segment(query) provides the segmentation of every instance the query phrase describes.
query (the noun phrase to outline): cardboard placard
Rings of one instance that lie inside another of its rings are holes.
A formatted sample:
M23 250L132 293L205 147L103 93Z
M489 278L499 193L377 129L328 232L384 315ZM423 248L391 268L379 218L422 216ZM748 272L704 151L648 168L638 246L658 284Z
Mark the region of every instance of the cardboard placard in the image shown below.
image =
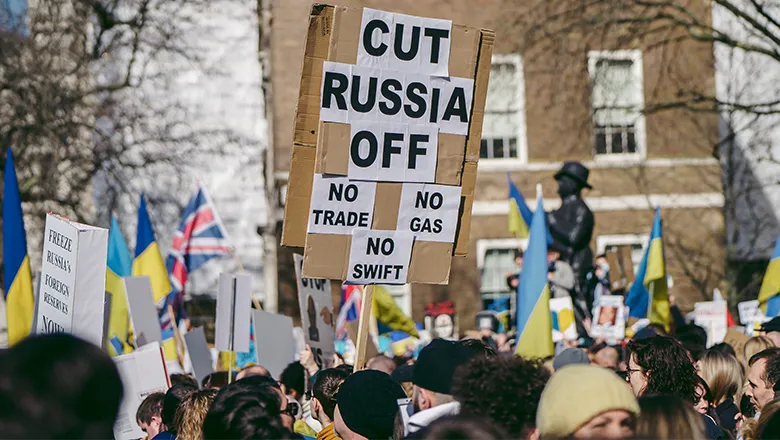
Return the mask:
M258 365L265 367L273 377L278 379L285 367L295 359L296 351L295 341L293 337L293 323L290 317L275 314L259 310L252 310L252 319L255 330L255 341Z
M215 348L220 351L248 352L250 339L251 297L252 280L250 275L221 273L219 280L219 290L217 298L217 304L215 330Z
M186 345L193 372L197 380L198 384L201 384L204 378L214 372L212 355L206 340L204 331L202 327L196 327L184 335Z
M138 407L147 396L155 392L166 392L170 386L163 350L157 342L131 353L117 356L113 358L122 380L124 391L119 413L114 425L114 439L119 440L126 440L144 438L146 434L139 427L136 420L136 414Z
M162 344L162 335L158 313L158 310L155 304L151 285L150 278L145 275L140 277L123 277L130 315L133 326L135 336L136 346L140 347L154 342Z
M590 333L593 338L604 338L610 340L622 340L625 335L625 328L626 316L624 302L622 296L613 296L603 295L600 298L594 314L593 323Z
M42 334L60 332L73 334L98 346L102 346L103 336L105 284L107 257L108 230L71 221L65 218L49 213L46 218L40 288L37 302L34 334Z
M744 347L746 343L750 338L749 336L740 332L734 328L729 328L726 333L723 341L730 345L735 351L738 360L742 361L743 363L747 361L744 357Z
M333 313L333 304L331 294L331 284L329 280L315 279L302 277L303 256L298 254L293 255L295 266L299 305L301 313L303 335L306 343L311 347L316 362L321 369L331 368L333 359L335 334L335 317Z
M360 284L448 283L452 255L466 256L483 118L494 36L492 31L459 25L447 20L411 16L371 9L317 4L311 8L298 104L281 245L304 247L303 277L345 280ZM391 264L367 261L364 239L377 231L406 232L414 238L403 247L402 269L381 267L382 276L355 273L355 264Z
M695 303L694 311L695 319L695 324L704 328L707 333L707 346L708 348L717 343L723 342L728 329L727 320L727 303L724 301L712 301L708 302L703 302Z
M552 316L552 336L553 342L557 342L563 340L573 341L578 339L578 333L576 327L576 322L573 307L573 303L571 297L563 297L561 298L554 298L549 300L550 311Z

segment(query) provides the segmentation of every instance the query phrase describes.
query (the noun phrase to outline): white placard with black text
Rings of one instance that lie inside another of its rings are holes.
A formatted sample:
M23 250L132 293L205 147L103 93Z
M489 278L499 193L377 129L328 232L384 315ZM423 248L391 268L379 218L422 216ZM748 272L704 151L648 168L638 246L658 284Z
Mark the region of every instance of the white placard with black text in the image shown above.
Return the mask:
M405 183L402 188L397 225L397 229L414 233L415 239L419 240L441 242L454 242L456 233L460 203L461 187L444 185Z
M350 181L347 177L331 176L325 176L321 174L315 174L313 184L308 226L308 233L335 234L350 235L355 228L370 228L372 224L376 186L375 182L368 182Z
M356 229L352 237L347 278L347 282L355 284L406 284L414 237L412 233L404 231L395 231Z

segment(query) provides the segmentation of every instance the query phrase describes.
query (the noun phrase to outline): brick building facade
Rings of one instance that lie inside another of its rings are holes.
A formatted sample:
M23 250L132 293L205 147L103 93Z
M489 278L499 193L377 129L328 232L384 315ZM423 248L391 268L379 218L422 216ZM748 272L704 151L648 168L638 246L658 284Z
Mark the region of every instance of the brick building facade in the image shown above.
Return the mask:
M454 22L496 30L496 43L486 110L468 257L453 257L450 285L416 285L395 289L400 303L421 323L426 303L447 300L455 302L461 331L474 327L474 314L493 298L509 293L503 276L513 265L512 250L523 244L508 233L507 172L533 207L536 183L542 184L546 210L559 205L553 175L564 160L579 160L591 169L590 182L595 188L585 193L585 199L595 215L596 225L591 246L597 254L614 245L632 245L637 264L651 227L653 206L662 207L668 272L674 283L671 292L683 309L690 309L696 301L705 300L724 277L722 193L720 167L712 152L718 136L718 116L673 109L644 114L641 109L674 96L678 89L688 86L715 90L711 45L686 42L657 46L626 37L620 30L604 35L596 42L575 33L564 35L566 50L551 50L547 40L531 44L527 37L534 12L508 1L373 0L361 1L340 1L346 6L363 6L415 15L450 19ZM269 62L267 89L273 173L267 173L270 200L280 232L302 58L310 2L301 0L267 0L263 11L270 16L266 52ZM292 255L302 249L278 249L279 312L298 317ZM700 13L709 14L709 7L704 4Z

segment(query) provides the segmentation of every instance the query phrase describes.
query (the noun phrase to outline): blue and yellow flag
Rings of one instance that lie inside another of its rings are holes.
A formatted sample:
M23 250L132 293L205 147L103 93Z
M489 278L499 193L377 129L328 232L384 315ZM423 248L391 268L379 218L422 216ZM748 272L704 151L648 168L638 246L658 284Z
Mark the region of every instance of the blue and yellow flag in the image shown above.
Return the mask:
M508 216L509 222L509 230L516 238L527 238L529 235L529 227L533 217L533 213L528 207L524 198L512 180L511 175L507 173L509 192L508 198L509 200L509 212Z
M769 317L774 317L780 314L780 286L780 237L778 237L768 266L763 279L758 298L762 311Z
M549 305L550 293L548 284L547 239L547 229L541 194L538 199L536 211L531 222L529 242L524 258L523 269L517 295L517 337L516 354L528 358L545 358L554 354L554 346L552 340L552 323Z
M132 264L132 276L149 276L154 300L158 307L161 315L168 316L168 312L165 308L165 300L170 292L171 288L167 270L156 240L147 208L144 196L141 195L138 217L137 233L135 255ZM172 337L163 343L167 360L177 360L174 337Z
M129 341L130 328L129 311L122 277L132 276L132 258L128 247L119 227L116 217L112 214L109 234L106 283L106 291L112 296L109 320L108 335L110 346L114 351L108 350L114 356L132 351L132 346Z
M4 287L6 306L8 339L9 347L30 334L32 325L34 309L34 297L31 271L27 247L21 202L17 178L11 149L8 148L4 174L4 186L2 208L3 255L4 271Z
M655 215L649 241L642 260L636 274L636 278L626 296L626 305L630 308L629 317L638 319L649 318L652 323L662 324L668 329L670 317L670 310L663 245L662 228L662 222L659 207L655 211Z
M419 337L414 321L404 313L396 303L391 294L382 285L375 285L373 291L372 312L377 320L378 327L384 326L384 329L380 328L378 333L382 334L391 331L401 331L415 337Z

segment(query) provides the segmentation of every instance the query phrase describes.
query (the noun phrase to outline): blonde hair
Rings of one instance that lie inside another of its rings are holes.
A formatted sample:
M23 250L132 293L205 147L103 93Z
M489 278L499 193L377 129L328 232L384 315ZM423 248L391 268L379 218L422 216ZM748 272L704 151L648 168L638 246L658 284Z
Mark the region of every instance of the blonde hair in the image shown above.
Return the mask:
M700 376L707 384L710 389L712 396L712 401L716 406L727 399L736 399L738 392L739 394L744 383L744 371L742 366L736 358L730 354L708 349L702 356L700 360Z
M704 425L701 415L694 410L691 404L678 397L669 395L653 395L639 398L639 405L641 410L636 429L636 438L642 438L663 440L682 439L704 440L706 438Z
M745 440L756 440L762 438L762 435L767 423L780 409L780 399L776 399L765 404L761 411L758 421L752 419L746 420L740 430L743 435Z
M769 348L775 347L774 342L770 339L764 336L755 336L746 341L744 348L744 360L745 362L749 361L752 356L757 353Z
M219 390L211 388L198 391L191 394L183 400L176 412L174 419L174 425L177 431L177 438L183 440L199 440L203 439L203 422L212 403Z

